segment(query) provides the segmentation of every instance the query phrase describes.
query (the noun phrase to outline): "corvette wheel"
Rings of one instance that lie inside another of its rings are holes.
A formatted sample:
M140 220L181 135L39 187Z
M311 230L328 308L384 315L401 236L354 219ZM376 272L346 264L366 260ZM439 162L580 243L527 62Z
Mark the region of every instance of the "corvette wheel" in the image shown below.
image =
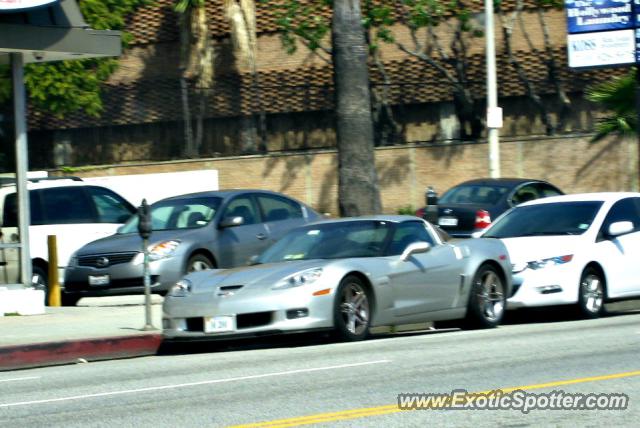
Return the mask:
M341 281L336 294L334 313L336 332L338 336L341 340L354 341L362 340L368 337L371 317L369 293L362 280L355 276L347 276Z
M578 306L578 310L583 317L592 319L597 318L603 315L605 311L604 306L605 284L601 274L595 269L588 267L582 274L579 287Z
M186 272L188 273L201 270L212 269L214 265L209 259L209 258L201 254L196 254L189 259L187 263Z
M471 287L467 317L470 327L477 328L494 328L500 323L504 315L506 304L505 290L503 281L495 267L488 265L484 265L479 268L474 277Z

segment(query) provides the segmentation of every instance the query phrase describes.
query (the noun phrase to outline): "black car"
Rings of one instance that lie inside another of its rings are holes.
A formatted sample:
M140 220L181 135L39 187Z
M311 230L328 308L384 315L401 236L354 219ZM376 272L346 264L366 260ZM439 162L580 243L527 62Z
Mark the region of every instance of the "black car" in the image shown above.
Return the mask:
M532 179L506 178L495 179L487 178L481 178L467 181L459 184L446 191L439 200L433 196L432 190L427 192L428 206L422 210L422 217L439 226L453 237L470 237L472 233L486 228L501 214L510 208L527 201L540 198L564 194L560 189L545 181Z

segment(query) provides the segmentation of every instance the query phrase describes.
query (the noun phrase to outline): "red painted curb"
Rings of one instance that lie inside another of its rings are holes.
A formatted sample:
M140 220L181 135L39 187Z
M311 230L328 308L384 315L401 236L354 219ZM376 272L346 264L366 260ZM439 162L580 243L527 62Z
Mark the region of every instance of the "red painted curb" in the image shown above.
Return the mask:
M162 342L162 334L151 333L134 336L122 336L103 338L40 343L28 345L0 347L0 371L74 363L81 359L90 361L136 357L156 354Z

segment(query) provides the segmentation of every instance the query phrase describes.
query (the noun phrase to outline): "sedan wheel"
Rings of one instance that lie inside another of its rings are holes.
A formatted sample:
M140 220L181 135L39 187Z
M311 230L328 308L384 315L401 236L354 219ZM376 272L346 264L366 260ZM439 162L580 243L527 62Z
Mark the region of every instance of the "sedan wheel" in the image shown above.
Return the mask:
M197 271L209 269L213 269L213 264L206 256L199 254L195 254L197 255L192 256L187 263L186 273Z
M604 293L605 289L604 282L600 273L596 270L592 268L587 268L583 273L580 282L578 304L579 310L582 315L587 318L597 318L604 314Z
M503 281L495 268L489 265L484 265L477 271L472 283L467 319L470 323L471 327L484 328L492 328L497 326L503 318L506 305L506 301L505 290Z
M336 302L334 311L336 331L341 340L356 341L364 339L368 336L371 316L370 307L370 299L369 294L362 280L354 276L347 276L341 282L336 294Z

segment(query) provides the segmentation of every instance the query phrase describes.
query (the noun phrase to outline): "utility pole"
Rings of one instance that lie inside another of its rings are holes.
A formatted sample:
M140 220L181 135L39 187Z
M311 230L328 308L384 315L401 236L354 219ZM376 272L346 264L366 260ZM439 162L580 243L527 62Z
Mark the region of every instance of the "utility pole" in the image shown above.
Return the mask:
M499 178L501 174L500 169L499 128L502 128L502 109L498 107L497 98L497 88L496 65L494 25L494 9L493 0L484 0L485 6L485 31L486 53L486 76L487 98L487 134L489 149L489 170L491 178Z

